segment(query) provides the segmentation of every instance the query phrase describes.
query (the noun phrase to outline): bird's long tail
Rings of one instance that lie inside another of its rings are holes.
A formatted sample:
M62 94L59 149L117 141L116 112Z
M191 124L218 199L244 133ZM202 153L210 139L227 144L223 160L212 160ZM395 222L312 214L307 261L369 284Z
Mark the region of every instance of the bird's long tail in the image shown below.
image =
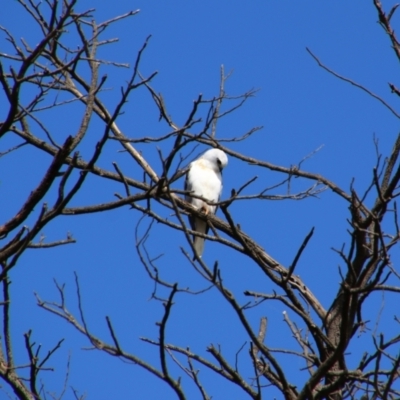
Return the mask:
M203 253L205 239L201 237L198 236L194 236L194 246L196 250L199 257L201 257ZM206 234L207 230L207 222L200 219L195 219L195 230L200 233Z

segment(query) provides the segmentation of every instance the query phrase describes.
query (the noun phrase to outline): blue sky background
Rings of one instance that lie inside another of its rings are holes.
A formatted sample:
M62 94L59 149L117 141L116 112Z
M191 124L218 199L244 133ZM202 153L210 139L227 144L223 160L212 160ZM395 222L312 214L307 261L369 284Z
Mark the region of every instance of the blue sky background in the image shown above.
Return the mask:
M99 22L133 9L140 9L140 14L112 26L102 38L118 37L120 42L100 49L100 55L105 59L132 64L146 37L152 35L139 70L144 75L159 71L151 86L164 97L169 113L178 124L183 124L198 93L210 98L218 93L220 66L233 73L226 86L227 94L238 95L252 88L259 88L258 94L237 111L219 122L217 136L224 139L239 136L255 126L265 127L244 142L228 144L232 149L253 157L287 167L297 163L323 144L323 149L303 164L305 170L322 174L348 191L353 178L356 190L363 192L371 181L376 158L373 137L378 138L381 154L388 155L398 132L398 119L388 110L365 93L323 71L305 50L307 46L329 67L367 87L398 109L398 98L390 93L388 81L399 87L398 64L388 38L377 22L377 14L372 2L256 1L129 1L99 2L85 0L78 3L77 12L96 7L94 18ZM22 364L27 361L22 334L32 328L32 338L42 345L42 356L61 338L67 339L49 363L56 371L41 373L48 390L59 393L63 386L68 354L71 358L69 384L91 399L131 398L136 399L172 399L176 396L166 385L137 366L125 363L97 351L82 351L88 344L87 340L66 323L36 307L34 291L47 300L58 300L53 279L66 284L67 303L71 311L77 312L73 271L79 275L85 313L91 331L104 340L112 342L104 319L110 316L123 348L158 366L158 350L140 341L139 337L159 338L156 323L163 315L163 304L150 299L154 287L138 259L135 247L135 229L139 215L127 207L115 211L84 216L59 218L48 225L43 232L48 242L64 238L69 231L77 240L76 244L48 250L28 250L10 275L11 280L13 345L17 360ZM332 250L349 241L347 230L348 204L328 190L316 198L299 201L266 201L238 202L232 205L231 212L244 231L252 235L270 255L286 266L290 264L306 234L314 225L315 233L296 270L327 309L331 303L341 281L338 269L343 263ZM247 342L239 356L239 367L246 379L255 375L248 359L248 340L233 311L214 289L200 296L178 294L167 330L167 342L190 348L210 359L206 349L210 344L219 345L225 357L234 364L236 352ZM48 166L51 158L27 147L0 159L0 221L6 221L19 209ZM182 255L180 247L190 250L183 235L155 224L146 247L152 256L163 255L156 263L163 278L198 291L207 286ZM270 293L274 288L257 267L243 256L208 241L203 259L211 266L218 259L226 287L233 291L242 304L249 300L242 294L245 289ZM168 127L158 121L158 112L145 89L133 93L118 123L125 135L134 138L169 133ZM372 345L370 333L384 331L388 338L398 328L393 321L397 302L391 294L375 294L367 303L370 331L356 339L349 349L349 366L353 368L363 352ZM250 311L248 316L256 332L261 315L269 319L266 343L272 347L299 350L282 318L283 304L270 302ZM257 169L231 157L224 175L224 198L256 174L259 178L245 193L254 193L283 179L278 173ZM28 16L15 1L4 0L0 17L0 24L33 46L39 41L39 33ZM90 176L83 189L70 204L76 206L113 201L115 192L124 193L123 186ZM42 116L59 142L78 128L82 109L78 104ZM245 399L247 394L200 367L200 376L209 395L216 399ZM139 168L116 142L109 145L99 161L99 166L113 170L111 162L116 161L126 175L138 179ZM109 75L101 98L112 108L119 100L119 88L128 80L130 70L108 66L100 71ZM303 363L288 356L278 356L292 382L300 387L304 380ZM80 150L83 157L89 156L103 129L95 117ZM201 398L199 393L182 371L171 362L173 377L183 376L183 387L189 399ZM137 146L157 171L161 170L156 144ZM10 136L0 142L0 152L17 142ZM7 114L7 102L0 94L0 120ZM280 398L275 389L265 388L265 398ZM1 33L0 52L12 52ZM295 180L293 189L304 189L310 182ZM32 224L40 210L34 210L26 225ZM393 266L397 265L399 253L396 249L392 256ZM145 219L138 229L143 234L149 221ZM56 193L50 193L45 200L51 203ZM159 146L165 155L171 145ZM201 146L188 160L206 149ZM387 11L395 2L384 1ZM399 17L395 16L392 23L398 28ZM274 192L285 195L286 187ZM23 99L33 94L26 89ZM70 389L64 398L73 398ZM71 37L71 46L78 41Z

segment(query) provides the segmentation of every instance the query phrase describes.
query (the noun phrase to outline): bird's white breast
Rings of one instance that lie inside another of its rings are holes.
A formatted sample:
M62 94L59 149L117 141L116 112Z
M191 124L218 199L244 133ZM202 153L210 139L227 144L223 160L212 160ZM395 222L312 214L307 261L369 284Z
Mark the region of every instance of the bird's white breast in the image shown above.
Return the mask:
M192 163L189 173L188 180L188 190L199 196L203 197L207 200L218 203L222 188L222 181L220 172L215 171L209 161L200 159ZM192 198L191 203L198 208L204 207L208 208L210 212L215 212L215 206L210 206L199 199Z

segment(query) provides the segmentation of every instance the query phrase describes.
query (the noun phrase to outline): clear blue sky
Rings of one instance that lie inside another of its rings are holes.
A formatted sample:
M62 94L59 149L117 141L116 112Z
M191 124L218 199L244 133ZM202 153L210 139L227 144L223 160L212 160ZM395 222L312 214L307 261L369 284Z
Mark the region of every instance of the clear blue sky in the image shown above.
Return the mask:
M367 87L398 109L398 98L390 93L387 83L392 82L398 85L398 64L371 2L327 1L186 1L122 0L107 2L85 0L78 3L77 11L95 7L94 17L99 22L133 9L140 9L140 14L116 24L105 33L104 38L120 37L118 43L101 50L100 55L105 59L132 64L146 36L152 35L140 68L143 75L159 71L152 85L163 97L174 120L182 124L199 92L210 98L218 93L220 66L233 73L226 86L228 94L237 95L251 88L259 88L257 94L240 109L219 123L217 137L222 138L238 136L255 126L265 127L247 141L229 145L233 150L283 166L293 165L322 145L322 149L304 164L304 169L324 175L348 191L352 180L357 190L364 190L371 180L376 159L373 137L378 138L381 152L387 156L398 132L398 119L379 103L358 89L333 77L321 69L306 51L307 46L329 67ZM67 301L71 311L77 312L73 271L78 273L89 327L93 333L111 342L104 316L110 316L123 348L158 366L157 350L140 341L139 337L159 338L156 323L163 315L163 306L150 298L153 286L138 259L135 248L135 228L139 215L127 207L112 212L76 217L61 217L43 229L47 242L61 239L70 231L77 244L48 250L28 250L11 273L12 315L14 350L20 363L27 362L22 334L32 328L34 341L42 344L42 355L61 338L67 339L49 364L56 372L43 372L42 377L48 390L58 392L62 389L68 355L72 357L69 384L92 399L172 399L176 397L168 386L137 366L127 364L97 351L81 351L89 345L86 339L63 321L37 308L33 292L37 292L42 299L58 300L53 279L66 284ZM348 204L332 193L324 192L316 200L244 202L233 205L231 211L243 230L254 236L269 254L284 265L289 265L304 237L314 225L315 233L296 271L328 308L340 282L338 268L343 263L331 248L339 248L349 240L347 232ZM177 295L167 333L167 341L193 350L208 357L205 347L220 344L225 357L234 364L236 351L247 341L239 357L239 367L245 377L254 376L248 361L248 340L229 307L214 289L201 296ZM26 148L0 159L0 223L10 218L39 180L51 160ZM207 287L181 254L180 247L189 248L183 235L156 224L147 245L151 256L164 255L156 263L163 278L197 290ZM212 243L206 243L204 260L211 265L218 260L226 284L243 304L247 300L242 294L245 289L270 292L274 287L249 260ZM158 113L145 89L132 95L118 123L127 137L154 136L169 132L164 123L158 123ZM282 319L283 305L271 302L251 311L249 317L256 331L261 316L269 317L267 344L272 347L298 349ZM253 176L258 174L258 181L247 190L249 194L280 181L283 177L276 173L259 170L231 158L224 175L224 198ZM35 46L38 37L27 15L15 1L3 0L0 24ZM75 206L112 201L115 192L124 193L123 186L90 177L83 191L72 201ZM213 400L246 399L245 393L201 369L200 376ZM380 324L375 328L374 322L383 304L390 302L390 296L375 295L368 305L371 330L392 332L394 310L388 307L381 313ZM107 67L101 70L109 75L102 98L111 108L119 100L119 89L128 79L129 71ZM101 158L98 165L112 170L111 162L116 161L127 175L137 178L138 170L133 160L114 143ZM69 112L46 120L58 140L76 131L80 117ZM83 158L89 153L103 129L95 118L81 150ZM300 360L282 357L282 362L294 383L301 384ZM366 334L355 340L349 351L357 357L371 344L370 334ZM184 388L189 399L199 399L199 394L180 369L171 367L175 377L182 375ZM157 171L161 171L156 145L139 146ZM0 52L9 52L10 48L1 33ZM0 94L0 119L5 118L6 106ZM294 189L306 188L307 182L294 181ZM13 141L8 137L0 145L1 152ZM266 389L265 398L272 399L277 393ZM384 1L387 11L395 2ZM39 210L35 210L28 224L33 222ZM392 260L395 266L399 255L397 250ZM399 17L395 15L394 24L398 27ZM274 193L285 194L284 187ZM64 398L73 398L70 390ZM144 233L146 222L139 229Z

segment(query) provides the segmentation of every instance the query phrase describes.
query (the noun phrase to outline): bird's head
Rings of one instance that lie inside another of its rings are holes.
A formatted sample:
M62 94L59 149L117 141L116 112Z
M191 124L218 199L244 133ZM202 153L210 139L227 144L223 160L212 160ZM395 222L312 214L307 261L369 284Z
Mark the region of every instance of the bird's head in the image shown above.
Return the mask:
M205 152L200 158L208 161L214 165L220 172L224 168L225 168L228 163L228 158L226 154L226 153L221 150L217 149L210 149Z

